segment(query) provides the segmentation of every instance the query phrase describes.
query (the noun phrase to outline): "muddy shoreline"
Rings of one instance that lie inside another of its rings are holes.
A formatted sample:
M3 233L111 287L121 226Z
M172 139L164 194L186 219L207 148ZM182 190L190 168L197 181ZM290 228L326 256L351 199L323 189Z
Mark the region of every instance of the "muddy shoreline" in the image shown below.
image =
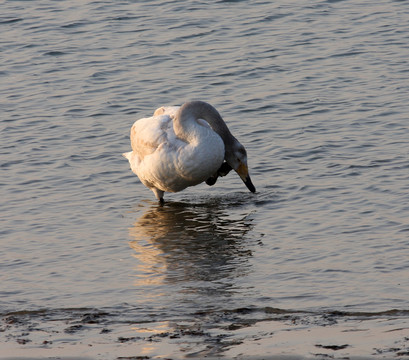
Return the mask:
M321 313L289 311L271 308L257 309L241 308L238 309L190 314L185 318L138 322L135 318L125 316L108 310L82 309L73 309L25 311L9 313L2 316L0 324L0 339L1 360L46 359L86 360L93 359L180 359L184 358L199 359L311 359L409 359L409 319L405 311L393 310L381 313L355 313L333 312Z

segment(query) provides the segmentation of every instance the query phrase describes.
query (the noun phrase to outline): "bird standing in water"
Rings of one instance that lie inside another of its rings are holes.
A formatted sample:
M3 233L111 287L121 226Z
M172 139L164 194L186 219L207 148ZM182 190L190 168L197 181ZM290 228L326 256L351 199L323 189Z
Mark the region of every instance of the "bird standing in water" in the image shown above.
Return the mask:
M144 185L152 190L159 201L163 203L164 192L177 192L205 181L208 185L212 185L216 182L218 177L227 175L231 169L235 170L251 192L256 191L248 172L246 151L243 145L232 135L224 121L216 109L208 103L200 101L192 101L184 104L180 107L161 107L156 110L153 117L145 118L138 120L133 124L130 135L132 151L123 154L129 161L131 169L139 178Z

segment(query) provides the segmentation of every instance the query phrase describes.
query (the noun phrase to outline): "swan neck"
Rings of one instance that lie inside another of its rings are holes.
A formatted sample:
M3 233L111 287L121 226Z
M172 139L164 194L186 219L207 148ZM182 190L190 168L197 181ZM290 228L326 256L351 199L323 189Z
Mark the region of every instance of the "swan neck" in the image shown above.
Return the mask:
M179 137L186 140L197 124L196 119L202 119L208 122L211 127L222 139L225 144L230 144L236 139L233 137L224 121L216 109L209 104L201 101L193 101L184 104L179 110L174 122L174 126L175 134Z

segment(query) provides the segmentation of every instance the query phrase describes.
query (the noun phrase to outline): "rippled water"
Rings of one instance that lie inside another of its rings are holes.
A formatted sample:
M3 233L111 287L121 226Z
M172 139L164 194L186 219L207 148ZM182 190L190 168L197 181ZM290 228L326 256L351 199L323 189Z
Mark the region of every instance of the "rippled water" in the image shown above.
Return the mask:
M74 334L58 322L87 327L80 335L86 338L92 324L98 324L94 345L110 332L116 344L133 342L146 356L229 355L252 338L275 342L270 330L297 323L331 325L328 318L346 321L380 320L367 328L380 329L380 337L393 330L409 329L409 162L408 158L409 8L405 1L297 1L193 1L91 2L8 1L1 5L0 26L1 215L0 308L4 338L0 347L44 349L44 340L61 344L53 333ZM249 168L258 193L251 195L233 172L210 188L204 184L177 194L167 194L165 207L158 206L151 192L139 183L120 154L130 149L129 130L134 120L150 115L160 105L179 105L189 98L208 101L219 110L235 136L246 146L249 156ZM397 356L409 355L409 342L398 336L393 340ZM170 343L176 338L180 340L164 351L152 336L158 333ZM262 340L252 354L275 353ZM17 335L23 326L32 328L24 337ZM393 318L394 324L384 328L380 324ZM373 354L383 356L387 350L378 348ZM79 344L75 337L65 344ZM119 354L119 344L110 354Z

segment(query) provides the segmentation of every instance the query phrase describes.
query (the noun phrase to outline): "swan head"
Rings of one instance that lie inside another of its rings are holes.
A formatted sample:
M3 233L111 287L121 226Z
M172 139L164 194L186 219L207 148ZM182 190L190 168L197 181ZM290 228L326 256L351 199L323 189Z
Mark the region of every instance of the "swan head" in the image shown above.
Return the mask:
M227 146L226 149L225 159L228 164L234 170L235 170L249 190L254 193L256 190L250 178L247 163L247 153L243 145L241 144L236 140L232 146Z

